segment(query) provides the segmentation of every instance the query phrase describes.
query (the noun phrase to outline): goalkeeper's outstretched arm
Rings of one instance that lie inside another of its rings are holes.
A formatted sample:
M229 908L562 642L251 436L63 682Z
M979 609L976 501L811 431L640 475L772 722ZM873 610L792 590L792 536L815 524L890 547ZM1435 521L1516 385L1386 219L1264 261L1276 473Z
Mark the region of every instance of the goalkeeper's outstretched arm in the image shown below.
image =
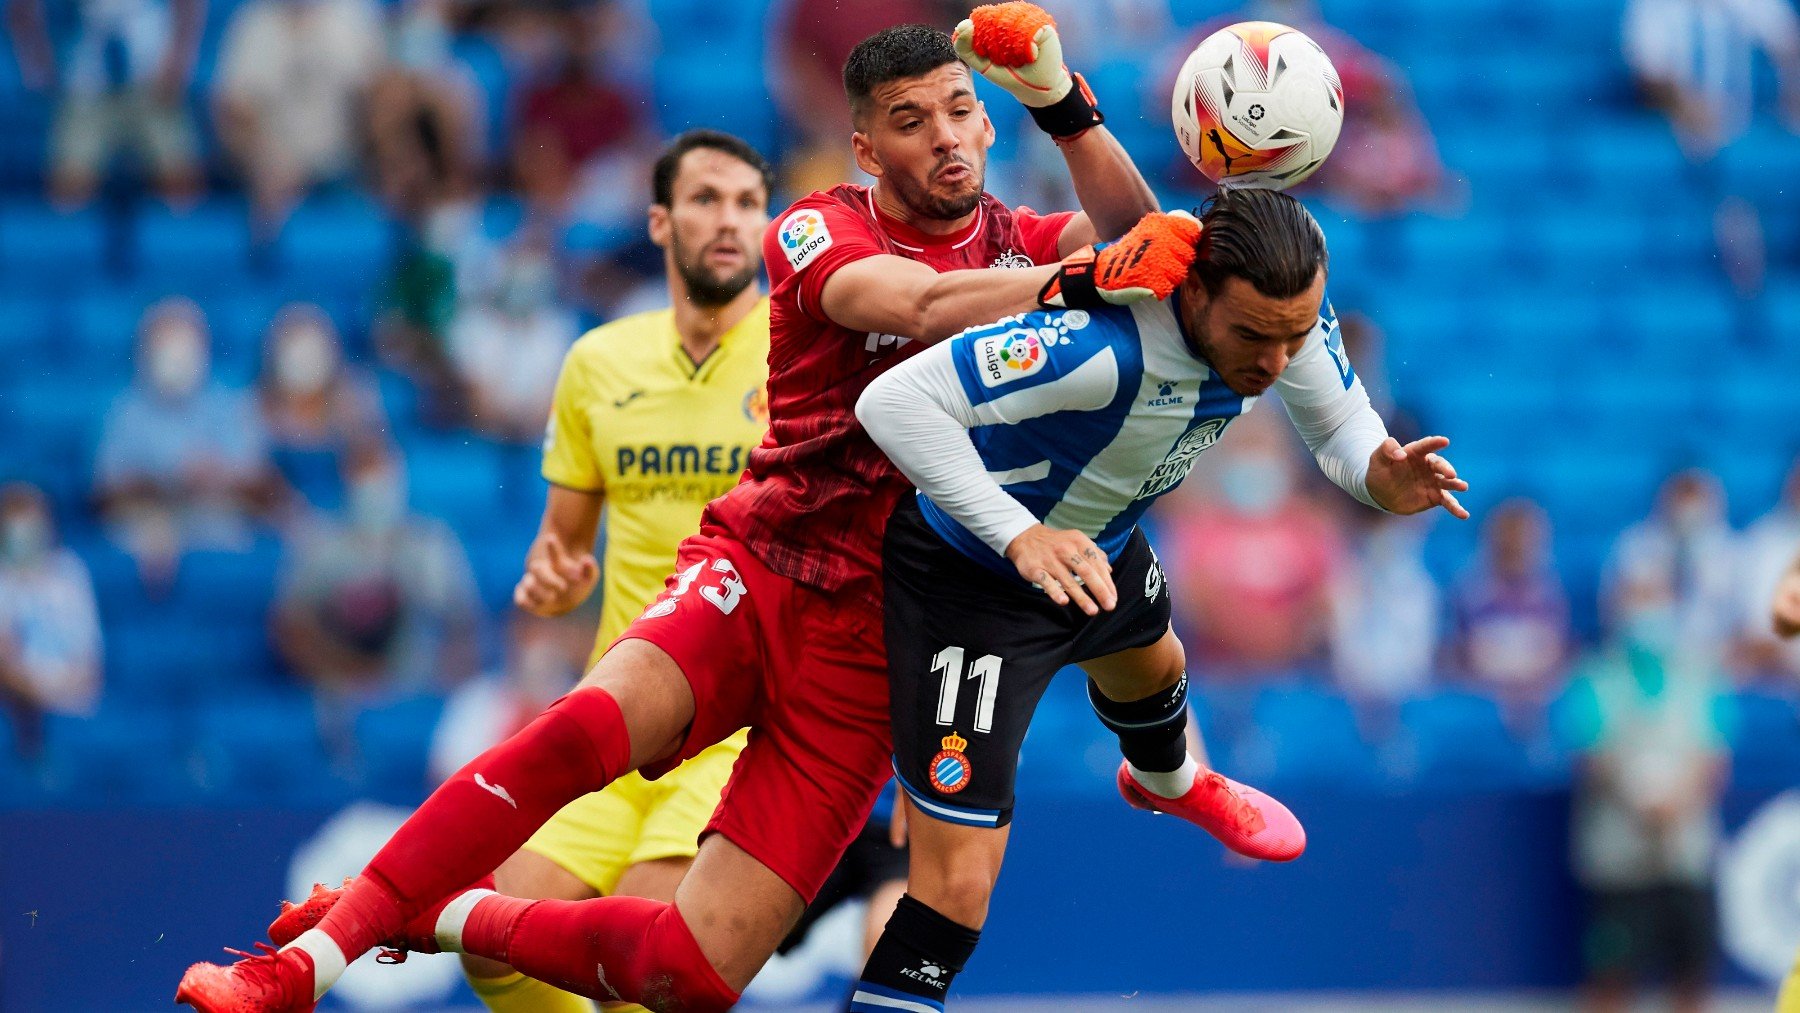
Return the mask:
M953 34L957 53L971 69L1013 95L1028 108L1038 125L1055 139L1065 158L1082 211L1068 224L1058 242L1064 256L1092 243L1120 237L1146 214L1160 209L1155 196L1124 149L1105 127L1094 96L1080 76L1070 72L1063 62L1062 46L1054 19L1034 3L1018 1L978 6Z

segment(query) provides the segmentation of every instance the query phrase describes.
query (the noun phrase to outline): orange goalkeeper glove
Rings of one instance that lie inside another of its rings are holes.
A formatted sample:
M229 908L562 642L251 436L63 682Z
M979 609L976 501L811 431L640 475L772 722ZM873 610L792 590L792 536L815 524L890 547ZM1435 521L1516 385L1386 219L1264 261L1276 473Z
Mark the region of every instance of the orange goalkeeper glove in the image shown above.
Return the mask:
M1104 121L1085 82L1064 65L1061 42L1053 18L1034 3L1013 0L1003 3L979 6L956 29L953 39L957 54L969 67L1014 96L1026 106L1040 126L1057 139L1069 139Z
M1094 308L1167 298L1183 280L1195 261L1202 224L1188 212L1150 213L1117 242L1087 247L1065 258L1058 273L1040 290L1039 303L1054 308Z

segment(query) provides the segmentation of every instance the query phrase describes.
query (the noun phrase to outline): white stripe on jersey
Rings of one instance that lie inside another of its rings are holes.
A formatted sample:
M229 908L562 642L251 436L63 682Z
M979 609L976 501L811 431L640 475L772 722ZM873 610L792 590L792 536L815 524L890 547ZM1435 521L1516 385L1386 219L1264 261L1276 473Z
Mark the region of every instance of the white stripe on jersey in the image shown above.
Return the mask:
M988 472L988 476L998 485L1003 486L1032 482L1047 478L1052 469L1051 461L1045 460L1032 465L999 472Z

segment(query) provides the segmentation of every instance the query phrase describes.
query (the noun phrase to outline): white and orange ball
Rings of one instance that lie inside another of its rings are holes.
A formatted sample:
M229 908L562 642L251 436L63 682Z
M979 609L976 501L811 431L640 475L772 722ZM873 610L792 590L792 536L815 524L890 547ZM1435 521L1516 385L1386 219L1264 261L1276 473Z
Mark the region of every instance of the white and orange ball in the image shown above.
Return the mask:
M1311 38L1291 27L1268 22L1246 22L1224 28L1205 39L1188 57L1177 76L1172 102L1172 115L1177 138L1189 160L1214 183L1284 189L1306 179L1322 165L1341 134L1345 98L1338 72L1324 52Z

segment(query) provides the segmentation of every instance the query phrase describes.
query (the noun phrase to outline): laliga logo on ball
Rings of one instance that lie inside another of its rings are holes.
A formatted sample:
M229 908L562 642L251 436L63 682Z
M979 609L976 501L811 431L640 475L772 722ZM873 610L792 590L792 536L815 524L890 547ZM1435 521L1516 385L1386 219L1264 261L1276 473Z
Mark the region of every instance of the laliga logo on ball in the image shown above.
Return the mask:
M1343 122L1344 96L1339 75L1322 49L1302 32L1271 22L1246 22L1222 29L1203 41L1188 57L1177 76L1171 108L1175 133L1186 156L1206 177L1216 183L1284 189L1304 180L1321 166L1339 138Z

